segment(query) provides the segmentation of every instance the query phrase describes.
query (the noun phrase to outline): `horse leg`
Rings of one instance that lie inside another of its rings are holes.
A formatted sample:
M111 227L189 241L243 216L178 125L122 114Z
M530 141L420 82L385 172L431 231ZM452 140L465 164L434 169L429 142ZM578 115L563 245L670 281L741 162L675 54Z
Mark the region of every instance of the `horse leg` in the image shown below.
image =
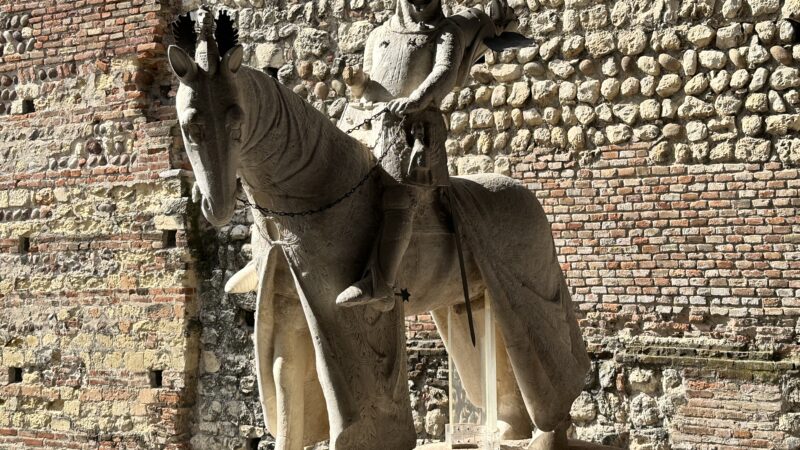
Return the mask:
M500 432L500 438L506 440L526 439L532 436L533 424L526 408L511 365L501 330L496 329L496 359L498 427Z
M305 318L298 298L290 298L279 294L275 296L276 308L276 327L273 366L273 375L276 385L277 417L277 427L275 431L275 450L302 450L304 446L304 404L305 382L310 361L313 356L313 350L308 329L305 325Z

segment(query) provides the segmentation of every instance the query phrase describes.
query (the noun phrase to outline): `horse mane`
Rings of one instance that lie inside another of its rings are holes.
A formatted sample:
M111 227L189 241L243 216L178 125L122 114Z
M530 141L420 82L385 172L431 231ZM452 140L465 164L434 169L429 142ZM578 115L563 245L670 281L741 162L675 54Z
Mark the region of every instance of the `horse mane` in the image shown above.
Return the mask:
M252 116L247 119L251 128L243 153L243 162L255 165L266 164L282 166L286 169L271 170L263 175L272 172L271 182L279 184L278 178L288 178L304 168L321 164L331 168L361 166L367 171L373 158L370 151L360 142L337 127L329 118L300 96L263 71L243 66L240 72L243 83L240 87L242 94L258 104L249 111ZM278 138L285 138L286 142L280 142Z

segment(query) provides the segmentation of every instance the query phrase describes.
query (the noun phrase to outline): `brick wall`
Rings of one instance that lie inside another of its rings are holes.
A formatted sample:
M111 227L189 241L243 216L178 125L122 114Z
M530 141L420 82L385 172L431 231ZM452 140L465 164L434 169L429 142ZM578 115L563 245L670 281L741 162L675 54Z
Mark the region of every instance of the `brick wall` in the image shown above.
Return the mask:
M800 337L800 225L797 221L800 153L800 80L796 68L800 53L790 25L778 20L799 9L797 3L762 0L640 1L512 0L522 30L538 43L524 50L495 53L473 68L469 85L447 97L443 106L452 132L447 144L452 174L492 171L514 176L533 190L546 210L594 364L586 388L573 407L574 434L585 439L639 449L796 448L800 443ZM250 317L255 298L222 294L224 282L250 259L249 214L241 209L223 230L210 230L187 197L191 178L175 125L175 82L165 63L166 24L198 2L138 1L7 2L0 6L0 412L0 448L242 448L267 445L253 371ZM335 119L348 99L341 69L360 65L364 36L393 12L391 2L356 0L288 2L238 0L213 4L230 8L237 21L249 66L276 69L279 79ZM441 439L446 415L446 355L429 316L408 319L413 408L420 440ZM465 6L447 2L448 13Z
M181 165L173 134L173 108L161 106L171 87L163 63L164 48L159 42L168 13L159 1L92 1L13 1L0 4L0 26L3 36L0 63L0 294L0 448L185 448L194 396L196 364L195 337L189 325L194 314L194 285L187 242L183 183L168 171Z

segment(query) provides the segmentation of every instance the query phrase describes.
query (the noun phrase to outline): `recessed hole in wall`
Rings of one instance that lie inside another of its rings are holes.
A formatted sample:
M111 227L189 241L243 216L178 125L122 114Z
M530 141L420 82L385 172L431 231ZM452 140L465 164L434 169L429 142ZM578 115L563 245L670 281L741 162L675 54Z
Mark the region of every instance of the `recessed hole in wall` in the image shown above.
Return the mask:
M163 370L151 370L149 374L150 388L159 388L163 387Z
M164 230L162 233L162 240L164 248L172 248L176 247L177 231L175 230Z
M19 253L28 253L30 250L30 238L26 236L24 236L19 238Z
M255 325L255 316L254 311L243 309L240 308L239 313L240 323L248 328L253 329Z
M9 367L8 377L9 383L21 383L23 378L23 372L22 368L14 367Z
M257 437L253 438L249 438L247 439L246 448L248 450L258 450L261 439L260 437Z
M34 100L30 99L24 99L22 103L22 113L25 114L35 112Z
M264 71L269 75L274 78L278 78L278 74L279 68L273 67L265 67Z

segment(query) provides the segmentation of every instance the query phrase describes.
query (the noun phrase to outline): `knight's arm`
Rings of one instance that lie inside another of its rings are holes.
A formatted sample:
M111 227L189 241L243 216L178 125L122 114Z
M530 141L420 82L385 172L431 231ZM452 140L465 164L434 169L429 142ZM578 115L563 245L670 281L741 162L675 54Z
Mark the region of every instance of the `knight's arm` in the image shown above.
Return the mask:
M415 91L411 94L410 99L418 104L420 108L426 107L432 102L442 98L451 91L457 82L459 69L464 55L465 48L459 32L451 26L444 29L437 41L434 67L429 75Z

